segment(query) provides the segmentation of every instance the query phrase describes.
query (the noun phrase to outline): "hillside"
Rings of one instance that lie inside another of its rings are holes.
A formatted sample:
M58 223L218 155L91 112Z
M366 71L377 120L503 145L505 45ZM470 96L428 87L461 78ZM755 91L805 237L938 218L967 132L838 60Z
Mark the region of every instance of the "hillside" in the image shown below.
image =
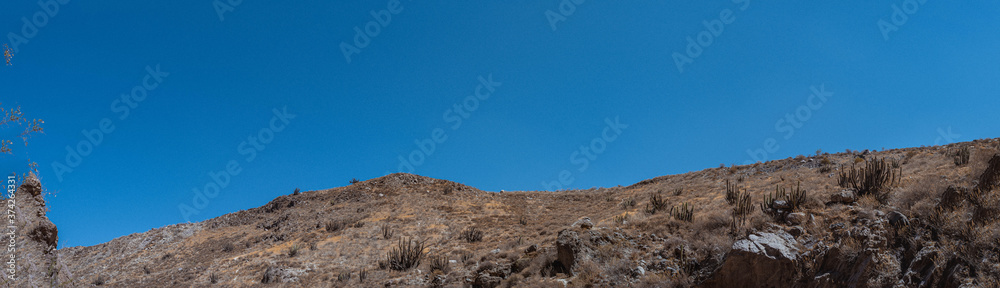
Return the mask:
M480 287L742 287L998 287L1000 275L1000 208L998 138L941 146L803 156L743 166L723 167L650 179L625 187L550 192L530 191L488 192L454 182L407 174L394 174L336 188L280 196L264 206L233 213L198 223L173 225L121 237L100 245L53 250L51 236L24 241L24 262L47 263L21 273L18 283L4 283L9 287L404 287L409 286ZM36 216L44 218L44 201L21 191L41 191L38 182L25 181L18 193L22 203L35 203ZM393 248L425 245L409 256L421 260L413 267L386 257ZM22 225L32 232L44 219ZM745 214L733 213L736 208L752 209ZM745 215L745 221L734 221L735 215Z

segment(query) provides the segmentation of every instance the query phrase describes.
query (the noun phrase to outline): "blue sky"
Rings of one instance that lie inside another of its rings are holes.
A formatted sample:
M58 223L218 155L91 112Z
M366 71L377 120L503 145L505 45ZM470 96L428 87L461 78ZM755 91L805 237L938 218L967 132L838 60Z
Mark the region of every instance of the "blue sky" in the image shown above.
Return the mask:
M351 178L368 179L399 171L401 156L421 175L446 179L493 191L554 189L553 180L565 188L626 185L648 178L749 161L777 159L816 152L907 147L997 137L1000 49L1000 3L984 1L857 1L816 3L747 1L634 1L627 4L602 1L463 1L445 4L423 1L310 1L243 1L231 7L207 0L172 2L117 1L107 2L68 1L49 13L32 0L1 4L0 19L1 41L17 48L11 66L0 66L0 102L5 107L19 104L27 115L45 120L46 134L32 137L27 148L16 140L14 153L0 158L2 173L25 172L27 160L37 161L45 189L51 192L49 217L60 227L60 247L98 244L120 236L186 221L194 222L261 205L294 189L313 190L346 185ZM342 46L362 44L347 62ZM67 162L68 149L88 155ZM368 26L373 35L353 39ZM690 58L679 70L676 60Z

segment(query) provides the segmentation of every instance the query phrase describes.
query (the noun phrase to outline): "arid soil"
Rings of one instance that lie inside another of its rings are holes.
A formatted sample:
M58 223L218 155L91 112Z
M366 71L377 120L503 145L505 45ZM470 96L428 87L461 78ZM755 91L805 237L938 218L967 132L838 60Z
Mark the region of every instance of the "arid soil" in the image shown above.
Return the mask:
M625 187L550 192L528 191L488 192L453 182L408 174L393 174L336 188L282 195L264 206L236 212L199 223L173 225L121 237L100 245L55 249L56 227L44 217L43 183L27 180L16 193L21 215L30 215L17 224L26 235L19 243L21 263L17 281L4 282L5 287L393 287L424 286L457 287L996 287L1000 284L1000 205L998 139L988 139L942 146L801 156L744 166L722 167L650 179ZM840 178L881 163L888 173L857 178L858 187Z

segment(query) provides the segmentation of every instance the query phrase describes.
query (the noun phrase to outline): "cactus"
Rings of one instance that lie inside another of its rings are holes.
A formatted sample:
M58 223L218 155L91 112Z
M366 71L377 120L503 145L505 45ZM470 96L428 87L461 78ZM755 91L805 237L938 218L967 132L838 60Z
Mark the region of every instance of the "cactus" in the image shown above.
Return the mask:
M654 194L650 194L650 203L647 204L645 208L645 212L649 214L654 214L658 211L664 210L668 204L660 196L658 192Z
M673 217L675 219L683 221L690 222L693 220L693 207L687 203L682 203L680 207L675 206L670 208L670 213Z
M736 223L741 226L745 223L748 216L753 212L754 208L752 204L752 200L751 196L748 191L744 190L744 192L738 194L737 199L733 208L732 213L734 220L734 227Z
M426 247L424 243L408 239L401 239L397 246L387 253L385 259L379 262L379 267L383 269L390 269L398 271L404 271L419 265L425 254L423 251Z
M955 153L954 158L954 163L958 166L964 165L969 163L970 157L971 155L970 150L968 146L962 146L962 147L958 149Z
M739 191L737 185L731 184L729 180L727 178L726 183L726 191L725 198L728 204L731 205L735 205L738 200Z
M898 184L902 173L902 168L895 169L883 159L876 158L866 163L865 167L856 168L853 164L849 171L842 168L840 174L838 183L841 187L854 189L858 196L873 195L878 199L883 201L890 187Z
M760 203L760 208L764 213L769 215L776 220L783 221L787 215L794 211L799 210L806 200L806 191L801 189L801 183L799 182L795 188L789 193L786 192L787 190L779 185L776 185L775 192L765 195L763 203Z

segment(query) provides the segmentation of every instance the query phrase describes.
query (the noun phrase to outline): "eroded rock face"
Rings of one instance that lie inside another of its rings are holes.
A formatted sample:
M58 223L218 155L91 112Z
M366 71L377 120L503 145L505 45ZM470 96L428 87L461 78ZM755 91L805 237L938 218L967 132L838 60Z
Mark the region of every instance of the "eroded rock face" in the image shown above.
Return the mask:
M752 234L746 239L736 241L721 267L713 276L702 284L703 287L787 287L800 278L796 263L800 260L800 253L801 245L788 233L781 231Z
M929 247L925 247L918 252L903 277L900 284L902 284L907 287L922 287L930 283L931 277L936 268L937 268L935 262L940 255L940 250L935 247L931 246Z
M14 274L16 280L0 284L0 287L49 287L68 280L65 265L59 264L57 256L54 252L58 244L58 233L57 228L46 216L47 209L43 196L41 183L35 174L30 174L19 181L22 181L15 192L14 202L16 243L15 259L17 268ZM10 231L5 227L2 242L8 242L10 237L5 234ZM11 274L5 269L0 273L4 279L8 279ZM10 202L4 201L5 206ZM4 197L9 194L4 192ZM8 255L5 251L4 258Z
M502 261L495 263L487 263L480 266L476 271L475 278L472 284L475 287L480 287L491 288L499 286L502 280L507 278L512 272L512 268L509 261Z
M583 245L579 235L576 231L567 229L559 232L556 243L557 255L557 259L562 265L564 270L569 271L576 265L578 256L582 251Z

